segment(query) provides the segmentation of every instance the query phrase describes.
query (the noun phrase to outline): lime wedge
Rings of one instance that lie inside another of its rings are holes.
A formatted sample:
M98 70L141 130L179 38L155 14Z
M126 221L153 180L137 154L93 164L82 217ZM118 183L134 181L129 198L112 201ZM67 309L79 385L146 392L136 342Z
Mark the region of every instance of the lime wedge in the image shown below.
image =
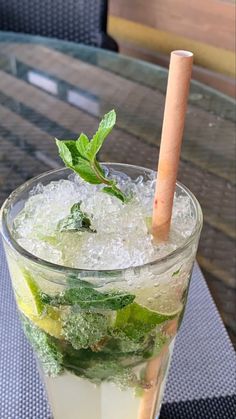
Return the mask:
M157 289L153 287L149 288L141 289L136 292L136 297L135 302L160 315L167 318L172 318L177 315L181 312L183 308L183 304L180 300L179 295L171 287L166 285L162 285Z
M37 283L29 271L24 268L19 267L19 265L15 262L11 261L10 267L14 289L17 303L19 308L23 313L27 317L35 324L49 334L57 338L60 338L62 329L60 319L60 314L59 310L51 307L46 307L43 303L41 299L41 291Z
M174 305L172 306L171 302L168 302L165 308L163 304L162 303L160 309L159 307L157 313L161 315L159 316L165 316L171 318L175 317L176 316L181 313L181 312L183 308L183 304L181 303L178 304L178 306Z
M47 333L54 337L59 338L63 337L62 336L62 328L59 313L57 309L49 308L48 309L46 315L45 315L41 318L34 315L33 314L31 310L31 306L30 306L26 304L21 300L17 298L17 302L20 310L22 311L25 316L29 318L32 322Z
M134 327L139 325L139 329L142 324L146 327L150 326L151 329L158 324L160 324L168 320L172 319L173 316L169 314L163 314L156 311L151 310L148 308L134 302L128 306L123 309L119 310L116 317L115 327L122 328L125 324L129 323Z
M25 304L30 307L31 313L36 316L40 316L44 309L44 305L41 300L40 289L38 285L33 277L29 271L24 268L20 269L21 268L16 265L13 266L15 267L11 266L12 276L14 289L16 294L16 298L21 300Z

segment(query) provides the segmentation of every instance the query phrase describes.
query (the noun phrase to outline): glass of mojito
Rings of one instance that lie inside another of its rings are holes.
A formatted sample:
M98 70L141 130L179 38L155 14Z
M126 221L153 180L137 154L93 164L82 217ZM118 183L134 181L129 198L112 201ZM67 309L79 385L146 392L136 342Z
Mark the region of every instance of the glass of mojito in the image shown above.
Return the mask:
M106 124L103 119L95 136L89 141L85 135L75 142L58 142L60 154L68 168L48 172L27 182L11 194L2 209L2 234L16 301L25 333L33 348L43 375L54 419L154 419L159 414L165 383L176 336L182 320L187 298L188 288L202 224L201 209L196 199L186 187L177 182L174 203L171 228L168 242L160 244L155 243L150 231L153 198L157 173L141 167L119 164L98 164L96 154L109 130L98 142L99 130ZM80 140L80 147L74 148Z

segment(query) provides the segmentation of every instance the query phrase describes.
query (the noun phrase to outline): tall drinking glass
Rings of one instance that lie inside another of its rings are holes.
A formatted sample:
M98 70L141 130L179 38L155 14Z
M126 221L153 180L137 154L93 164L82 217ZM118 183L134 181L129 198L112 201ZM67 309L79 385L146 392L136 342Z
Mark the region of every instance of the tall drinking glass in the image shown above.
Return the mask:
M154 419L159 414L166 379L176 336L182 320L186 303L190 279L202 225L202 213L198 202L189 190L178 182L176 186L176 195L189 198L191 209L191 222L195 224L193 230L183 243L168 255L141 266L132 266L126 269L108 270L90 270L70 268L52 263L38 258L19 245L14 235L14 219L24 206L33 187L40 183L46 186L49 182L67 178L70 172L67 168L45 173L27 182L13 192L2 207L2 235L16 301L25 333L33 348L43 375L54 419ZM145 180L149 178L152 171L141 167L117 164L107 165L124 173L134 179L141 175ZM93 299L100 302L93 307L90 300ZM119 299L112 300L114 295L119 295ZM71 296L67 304L65 296ZM90 306L87 305L89 294Z

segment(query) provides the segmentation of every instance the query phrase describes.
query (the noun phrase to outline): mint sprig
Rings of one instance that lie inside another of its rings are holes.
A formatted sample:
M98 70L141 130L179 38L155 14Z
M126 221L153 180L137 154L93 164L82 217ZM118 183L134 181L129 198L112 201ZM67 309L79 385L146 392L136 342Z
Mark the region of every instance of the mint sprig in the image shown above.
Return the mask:
M31 343L38 356L42 363L44 371L47 375L54 377L63 372L62 362L63 356L56 342L46 333L34 324L28 319L22 315L22 323L24 331L27 337Z
M74 348L68 348L64 354L63 365L66 369L72 372L79 377L85 378L98 385L105 381L115 383L122 390L139 385L139 381L137 376L130 367L119 362L119 359L114 359L114 353L108 354L94 352L88 349L75 350Z
M108 321L106 316L101 313L88 312L81 310L76 313L69 313L63 321L63 334L66 340L70 342L75 349L87 348L97 344L103 338L108 335Z
M86 287L77 287L68 289L61 293L54 296L50 296L46 294L42 294L42 300L45 304L49 304L53 306L59 306L63 305L70 306L76 305L82 309L96 309L117 310L121 309L134 302L135 296L131 294L118 292L115 291L107 293L103 293L99 292L92 288Z
M81 202L75 204L71 207L69 216L65 217L64 219L60 220L57 226L57 228L60 232L69 231L80 231L82 232L87 231L93 233L97 232L91 228L91 222L89 218L87 213L83 212L80 208L81 206Z
M56 139L56 143L58 147L60 156L67 167L68 167L78 174L86 181L92 184L103 184L107 185L101 190L104 192L118 198L123 202L127 201L126 195L118 188L115 180L112 180L106 177L104 170L97 160L97 154L101 148L106 138L113 128L116 121L116 114L114 110L112 110L104 116L99 125L98 129L91 140L82 132L76 141L70 140L60 140Z

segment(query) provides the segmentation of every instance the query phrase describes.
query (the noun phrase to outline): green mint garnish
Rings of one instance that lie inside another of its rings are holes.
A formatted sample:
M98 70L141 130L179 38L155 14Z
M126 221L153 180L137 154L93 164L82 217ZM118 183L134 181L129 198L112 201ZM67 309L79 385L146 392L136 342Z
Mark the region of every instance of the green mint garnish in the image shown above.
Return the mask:
M76 305L82 309L98 309L119 310L132 303L136 296L130 294L117 292L103 293L99 292L92 288L88 287L78 287L76 288L71 288L61 293L54 296L50 296L46 294L42 294L42 300L45 304L49 304L53 306L58 306L62 305L71 306Z
M68 286L68 288L73 288L79 286L77 287L93 288L94 286L95 285L87 281L83 280L78 276L74 274L70 274L66 279Z
M122 390L126 390L129 386L134 387L138 380L134 372L129 367L125 367L118 363L114 361L108 361L106 362L96 362L96 364L86 370L86 374L89 379L93 382L98 384L104 381L112 382L117 385Z
M58 147L60 156L64 162L66 166L70 168L82 177L86 181L92 184L103 184L107 185L101 190L104 192L114 196L121 200L122 202L126 202L127 198L123 192L118 188L115 181L107 178L102 167L97 160L97 154L101 148L104 141L115 125L116 119L116 114L114 110L112 110L104 116L100 123L97 131L91 140L83 133L80 135L78 139L74 141L68 140L60 140L56 139L56 143Z
M131 353L140 353L148 347L148 334L143 334L143 330L135 336L128 336L127 331L124 327L124 329L115 328L110 330L110 332L111 336L115 339L114 348L114 352L118 352L126 354Z
M66 318L63 323L63 334L66 339L70 342L75 349L79 349L86 348L96 345L103 338L107 335L108 329L108 320L106 316L100 313L86 312L81 311L77 313L69 314Z
M44 371L48 375L54 377L63 372L62 362L63 356L54 339L48 335L43 331L35 325L28 319L22 315L21 317L24 331L27 337L31 343L39 358L42 363Z
M97 353L88 349L84 350L76 350L72 348L68 348L64 355L63 366L78 376L85 378L94 383L99 384L104 381L112 382L119 386L122 389L126 389L129 387L135 387L139 383L138 378L129 366L121 364L118 359L114 359L114 355L112 353L108 355L103 353Z
M87 231L92 233L97 232L91 228L91 222L87 214L80 209L81 205L81 201L77 203L72 206L70 211L70 215L59 221L57 228L60 232L67 231L82 231L80 232Z

